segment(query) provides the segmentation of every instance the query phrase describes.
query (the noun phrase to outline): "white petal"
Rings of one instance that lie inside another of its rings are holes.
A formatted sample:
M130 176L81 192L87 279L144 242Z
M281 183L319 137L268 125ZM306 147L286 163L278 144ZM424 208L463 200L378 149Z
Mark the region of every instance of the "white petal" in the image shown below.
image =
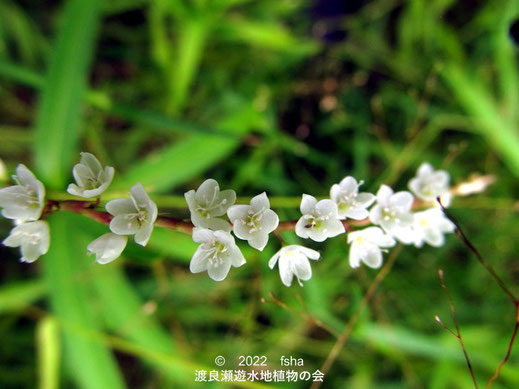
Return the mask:
M232 224L236 224L237 219L241 219L246 217L248 215L248 211L252 208L250 206L246 205L232 205L227 211L227 215Z
M312 277L312 272L310 264L308 260L305 256L299 255L301 256L296 256L293 260L294 272L298 279L304 281L308 280Z
M231 265L231 263L227 261L222 262L216 265L214 264L208 263L207 268L209 277L215 281L222 281L227 275L230 269Z
M219 194L219 186L216 180L212 179L207 179L202 183L196 191L195 201L199 204L203 204L205 205L210 202L213 198Z
M42 183L38 180L36 178L32 172L23 164L19 164L16 170L16 175L18 179L23 186L29 186L34 192L38 193L43 187Z
M295 229L296 235L297 235L302 238L308 238L308 233L311 228L306 228L308 221L308 219L304 216L302 216L298 221L296 224Z
M350 248L349 255L349 262L351 267L355 269L356 268L360 267L359 245L353 243Z
M440 220L439 220L437 225L438 225L439 230L444 233L453 233L456 228L454 224L449 220L445 218L444 218Z
M281 257L278 264L280 276L282 283L288 287L291 286L292 281L293 279L293 275L294 275L290 266L290 262L287 258Z
M147 218L149 223L152 224L155 222L158 216L158 209L156 204L151 200L150 199L147 205L147 214L148 212Z
M149 197L141 183L138 183L131 187L130 192L131 196L139 209L145 208L150 201L151 203L151 201Z
M220 206L213 209L211 213L214 216L221 216L225 214L228 208L234 204L236 200L236 194L234 190L228 189L230 190L224 190L220 192L219 198Z
M352 243L357 237L362 236L363 231L355 231L353 232L349 232L347 235L347 241L348 243Z
M113 167L107 166L104 169L104 171L103 182L108 184L109 185L112 181L114 177L115 171L115 170Z
M201 218L192 219L193 224L196 226L205 227L216 231L220 230L228 232L232 231L231 230L231 226L229 222L223 219L218 218L214 217L208 218L210 219L199 217ZM197 222L194 221L197 220Z
M270 204L267 196L265 192L262 193L252 198L250 204L251 206L256 212L261 210L265 208L268 209L270 208Z
M447 187L449 183L449 174L445 171L441 170L437 170L439 171L434 172L431 179L433 180L436 186L441 187Z
M394 228L391 232L392 235L399 241L405 244L410 244L414 242L415 238L414 233L415 235L415 233L414 229L410 226L408 227L402 227Z
M307 248L303 246L297 246L293 245L295 246L287 246L289 247L293 247L304 255L310 259L314 260L318 260L320 256L320 254L319 252L312 249Z
M345 228L341 221L337 219L329 219L325 224L327 231L326 233L327 237L334 237L341 234L345 232Z
M363 207L368 207L372 204L373 204L376 199L376 197L374 194L366 192L362 192L357 195L355 199L358 203L362 204Z
M103 193L106 189L108 185L109 184L104 184L98 187L98 188L86 190L82 191L81 197L88 198L96 197Z
M384 248L392 247L396 245L396 241L389 235L385 234L375 241L372 241L378 246ZM411 236L412 238L412 233Z
M369 215L369 219L370 219L372 223L376 224L380 224L383 219L382 213L383 209L381 205L376 204L376 205L371 208Z
M250 228L247 224L243 223L239 220L237 220L233 225L233 231L236 237L243 240L247 240L251 237Z
M124 215L114 216L109 225L110 230L114 233L120 235L131 235L135 234L139 231L140 227L136 219L137 218L129 218Z
M195 191L196 190L190 190L184 194L185 199L192 214L196 209L196 205L197 207L195 196L196 198Z
M146 246L151 236L153 229L153 224L149 224L145 226L142 226L136 234L135 233L134 239L136 243L142 246Z
M26 221L32 221L37 220L40 216L40 211L36 208L30 207L25 205L21 206L15 205L10 206L6 207L2 210L2 214L5 218Z
M377 227L369 227L362 230L352 233L348 234L351 235L358 233L370 241L376 242L381 239L385 235L381 228Z
M207 270L208 265L209 263L207 259L207 255L205 250L202 247L202 245L200 245L195 252L190 262L190 271L193 273L198 273Z
M310 195L304 194L302 196L302 200L300 206L300 210L303 215L312 213L315 206L316 206L317 202L316 198Z
M391 197L390 202L390 206L400 207L406 209L406 210L410 209L412 205L414 200L413 195L409 192L405 191L401 191L396 193Z
M337 184L333 184L330 190L330 198L337 203L339 199L339 197L341 193L341 189L339 185Z
M11 231L8 237L4 239L2 243L4 246L11 247L17 247L21 246L22 242L23 234L21 231L17 230L16 231L16 227L11 230Z
M264 211L261 222L262 231L266 232L264 233L269 233L273 231L278 227L279 223L279 218L277 214L272 210L268 209Z
M110 201L105 205L105 209L114 216L121 215L133 214L138 211L135 207L134 202L130 199L125 198L123 199L115 199Z
M227 256L229 259L233 267L239 267L246 263L245 259L239 248L233 243L232 245L228 246L228 248L229 252Z
M377 197L377 202L382 205L385 205L389 203L389 200L393 194L393 191L389 186L385 185L381 185L376 195Z
M33 262L39 258L40 254L39 246L28 242L22 241L21 250L22 256L20 260L22 262L32 263Z
M317 242L322 242L326 240L329 237L327 233L321 228L320 229L314 228L311 228L307 229L307 234L309 238Z
M347 193L353 193L357 192L359 186L355 178L354 178L350 176L346 176L340 183L341 191Z
M248 240L249 245L254 248L262 252L267 243L269 238L267 233L260 232L262 233L257 233L252 235Z
M210 230L205 228L195 227L193 230L192 237L193 241L199 243L204 243L209 242L215 239L214 234L214 232Z
M438 230L430 228L424 231L424 240L430 245L435 247L439 247L443 245L445 241L443 234Z
M80 152L80 164L87 166L94 174L97 178L97 176L102 169L102 167L100 163L95 156L90 153L86 152L82 152L81 154Z
M271 258L268 263L268 266L272 269L274 268L278 260L283 249L281 249L273 256Z
M320 200L315 206L315 212L319 215L328 215L332 218L338 218L337 204L331 200L329 199L323 199L325 200Z
M433 171L433 168L429 163L425 162L421 164L417 171L417 174L419 177L426 176L430 175Z
M66 191L70 194L73 195L83 197L83 191L75 184L69 184Z
M214 235L217 240L223 244L228 247L237 247L235 243L235 241L233 237L229 232L221 230L216 230L218 231L215 231Z
M379 268L382 264L383 260L382 257L382 253L380 249L379 249L375 246L372 247L372 248L368 250L366 256L363 258L363 262L368 266L372 268Z
M421 192L421 187L420 189L421 183L421 179L415 177L410 180L408 184L409 189L418 197L422 199L423 199Z
M449 192L447 192L443 194L442 193L440 199L442 204L444 208L448 208L450 206L453 195Z
M89 255L93 253L96 255L96 261L100 264L106 264L111 262L120 256L127 244L127 237L111 233L107 233L93 241L87 246L87 250L90 252Z
M50 239L48 223L44 221L34 221L20 224L11 230L9 237L4 240L3 244L9 247L21 247L22 256L21 261L24 262L34 262L39 256L44 254L48 251Z
M351 208L341 214L345 215L344 216L344 218L348 218L356 220L362 220L368 217L369 216L369 212L367 209L359 207L355 207L357 208Z

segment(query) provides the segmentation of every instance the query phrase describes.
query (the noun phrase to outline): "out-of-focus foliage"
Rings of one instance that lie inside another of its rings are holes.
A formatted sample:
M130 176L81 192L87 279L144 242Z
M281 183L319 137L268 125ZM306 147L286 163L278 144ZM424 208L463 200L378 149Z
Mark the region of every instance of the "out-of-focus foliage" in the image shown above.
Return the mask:
M11 172L19 162L32 168L54 196L63 193L81 151L89 151L117 171L110 195L114 197L139 181L150 189L163 215L189 216L178 196L210 177L248 197L266 191L281 220L297 219L300 193L328 196L330 186L349 174L365 181L363 189L374 192L382 182L402 190L421 162L427 161L450 172L454 184L476 172L495 175L498 181L483 194L453 200L452 210L478 248L513 291L519 293L518 195L519 191L519 79L516 44L509 28L519 17L519 3L514 0L374 0L370 1L308 0L139 0L34 2L29 0L0 1L0 156ZM96 265L85 254L87 244L108 229L78 215L50 214L51 251L34 264L19 264L16 251L0 246L0 387L138 388L224 386L194 383L196 369L215 369L214 357L224 355L229 369L238 369L238 355L266 355L271 369L280 369L281 355L302 358L308 371L320 369L336 340L333 333L342 331L378 271L349 268L345 234L321 244L303 242L321 253L321 259L312 264L313 276L303 287L286 288L266 263L280 247L274 236L261 254L239 242L248 264L232 270L223 282L214 282L205 274L189 274L188 263L196 248L189 235L156 228L146 249L130 243L124 257L107 266ZM404 247L325 379L325 388L473 388L458 341L436 324L435 314L450 326L448 301L438 282L437 271L441 267L455 303L458 322L478 380L483 386L504 356L514 324L513 307L489 275L453 235L442 249ZM519 388L518 356L515 349L493 388ZM12 225L2 218L0 232L3 240ZM302 243L293 233L283 233L289 243ZM275 384L275 387L308 387L307 383ZM273 304L270 291L287 307ZM267 387L261 383L240 383L247 387Z

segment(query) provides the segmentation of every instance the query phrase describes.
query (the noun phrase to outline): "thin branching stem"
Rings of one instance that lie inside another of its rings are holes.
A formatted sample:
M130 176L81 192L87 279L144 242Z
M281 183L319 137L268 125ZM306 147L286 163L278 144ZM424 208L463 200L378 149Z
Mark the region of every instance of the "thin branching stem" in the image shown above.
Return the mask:
M443 323L437 315L436 319L440 325L455 337L457 338L460 344L472 379L475 387L475 389L478 389L478 386L470 360L464 344L462 338L459 326L456 317L454 304L453 299L444 281L443 270L440 269L438 272L441 286L445 292L448 298L449 302L451 316L456 330L456 334L445 325Z
M58 201L56 200L48 200L47 204L44 211L44 215L54 212L61 211L68 211L83 215L92 219L100 223L108 225L114 216L104 211L94 209L99 203L99 201L65 200ZM190 221L185 221L181 219L172 217L160 216L155 220L155 225L159 227L175 230L189 234L192 234L194 226ZM354 227L359 227L371 224L369 218L361 220L340 220L347 231L352 231ZM283 243L285 241L277 233L283 231L293 231L298 220L291 220L289 221L283 221L279 223L278 227L274 232Z
M515 339L519 329L519 302L516 302L516 320L513 332L508 347L507 352L504 358L500 363L497 368L494 374L489 380L487 383L487 389L490 389L492 384L495 379L497 379L500 373L502 367L508 360L511 354L511 353Z
M490 389L494 380L498 378L502 367L508 360L511 354L511 353L515 339L519 330L519 300L510 290L494 270L482 256L472 243L469 240L454 217L445 209L441 202L440 197L437 200L446 216L456 227L456 234L458 237L471 252L475 255L478 260L494 279L500 287L513 303L515 310L515 324L505 357L498 366L493 376L487 381L487 389Z
M475 255L478 260L485 268L511 300L516 305L517 299L504 283L494 270L482 256L476 248L472 244L468 239L461 228L459 224L450 213L446 210L441 202L440 198L437 198L438 201L443 211L446 216L456 227L455 233L469 250Z

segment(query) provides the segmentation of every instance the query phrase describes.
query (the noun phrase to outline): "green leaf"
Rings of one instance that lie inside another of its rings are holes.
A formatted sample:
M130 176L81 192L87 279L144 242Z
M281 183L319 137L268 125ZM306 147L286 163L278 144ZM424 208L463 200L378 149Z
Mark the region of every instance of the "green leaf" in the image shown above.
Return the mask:
M165 331L155 319L143 311L144 303L134 289L119 266L124 263L124 259L120 258L115 262L106 265L92 264L92 258L88 259L83 255L79 255L81 259L89 265L89 284L103 313L102 317L107 327L116 333L132 341L135 345L143 348L148 353L157 353L175 358L183 358L178 352L174 340L169 333ZM84 248L94 239L104 232L105 228L92 220L76 215L69 215L77 227L73 233L79 252L84 252ZM177 383L184 378L192 379L193 371L177 364L152 359L148 361L161 371L170 379ZM158 228L154 233L161 232Z
M294 54L309 55L317 52L319 48L317 42L307 40L303 41L299 40L293 35L280 23L267 21L254 21L236 17L226 19L224 24L220 27L224 31L224 36L230 39L244 42L254 47L259 47L271 50L277 50Z
M459 66L451 64L443 69L442 74L444 78L465 111L475 119L475 128L500 155L509 168L512 173L519 177L519 135L516 130L516 126L503 118L495 104L489 88L486 88L482 82L469 76L466 71Z
M39 389L59 389L59 378L61 346L59 335L59 327L57 322L53 317L47 316L38 322L38 325L36 330L37 336L39 375Z
M34 149L35 153L35 164L39 178L51 187L62 188L65 184L70 174L71 163L76 155L77 146L80 135L80 111L81 101L85 92L89 65L92 57L99 19L100 3L96 0L71 0L66 3L62 16L61 25L57 35L54 48L50 55L48 72L45 81L40 100L40 104L37 114Z
M136 164L120 178L114 180L111 190L126 189L140 181L147 189L153 192L164 192L191 179L219 162L232 153L240 143L240 137L229 136L216 133L214 134L200 134L189 136L150 155ZM258 114L251 105L246 104L225 117L215 126L219 129L239 135L243 135L251 131L258 120Z
M46 289L44 282L40 281L32 280L30 281L19 281L4 285L0 289L0 313L16 311L21 311L36 301L40 299L45 295Z
M198 70L206 40L210 28L209 21L205 18L192 17L184 20L178 25L177 32L178 39L176 52L171 53L171 62L167 68L169 79L170 95L169 107L171 112L175 112L182 107L186 99L189 88Z
M81 225L78 221L79 216L66 213L59 213L49 219L51 229L52 243L48 253L41 262L43 266L43 275L49 292L51 305L63 329L65 350L65 359L72 373L72 377L80 388L90 389L125 388L124 382L116 362L109 349L89 334L89 331L99 331L101 327L94 313L90 288L91 281L87 274L92 271L91 260L86 259L85 248L77 238L81 231Z

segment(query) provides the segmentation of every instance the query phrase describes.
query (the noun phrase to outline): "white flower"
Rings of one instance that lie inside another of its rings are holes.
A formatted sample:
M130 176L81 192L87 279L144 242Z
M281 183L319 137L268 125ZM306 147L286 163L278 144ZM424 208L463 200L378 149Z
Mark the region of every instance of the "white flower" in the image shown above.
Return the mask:
M408 185L411 191L420 199L424 201L436 202L437 197L441 197L442 204L446 207L449 205L452 197L449 191L449 175L446 171L440 170L435 171L429 163L422 163L417 172L417 176L411 179Z
M245 259L236 244L234 239L230 233L222 230L214 231L205 228L195 227L192 234L193 241L200 243L191 260L190 265L190 272L197 273L207 270L210 278L216 281L222 281L227 275L231 266L237 267L241 266L245 263Z
M279 218L275 212L271 210L269 201L265 192L251 199L250 205L233 205L227 210L227 214L233 226L234 233L239 239L247 240L250 246L262 251L268 242L269 234L276 229L279 223Z
M102 264L106 264L114 260L119 257L126 246L128 240L127 236L118 235L113 233L107 233L93 241L87 246L87 250L89 251L88 255L95 254L96 256L96 262Z
M452 233L455 229L455 225L450 220L446 218L441 210L437 208L433 208L420 212L414 213L414 222L413 226L414 234L414 243L416 247L422 247L425 242L432 246L439 247L443 245L445 240L443 233Z
M396 244L395 240L390 236L385 234L383 230L378 227L369 227L362 230L352 232L348 234L348 243L351 243L349 256L350 266L353 268L358 268L361 261L371 268L379 268L382 264L382 248L392 247Z
M310 279L312 274L310 263L308 259L318 260L320 256L320 253L314 250L298 245L291 245L281 248L269 261L269 266L272 270L279 259L279 269L280 277L284 285L290 287L294 276L295 275L300 286L302 286L301 281L306 281Z
M300 210L303 215L298 221L295 227L295 231L297 235L303 238L310 238L315 241L321 242L325 240L329 237L333 237L345 232L345 229L342 223L338 218L338 213L337 206L333 201L328 199L317 201L313 196L309 195L303 194Z
M20 222L29 221L34 221L40 218L44 205L45 189L42 183L21 163L16 170L17 175L13 175L13 179L18 184L6 188L0 189L0 207L3 207L2 214L6 218L19 220Z
M217 217L225 215L229 207L234 204L236 197L234 190L226 190L220 191L218 183L213 179L206 179L197 190L191 190L185 193L185 198L191 214L191 220L196 227L202 227L217 230L231 231L231 226L227 221Z
M102 165L99 162L94 155L83 151L80 155L80 162L73 167L73 175L77 184L70 184L67 189L67 192L73 195L86 198L94 197L98 196L106 190L110 184L114 176L114 168L108 166L103 169Z
M331 187L330 196L333 201L337 204L339 218L344 219L349 218L357 220L367 219L369 212L366 208L373 204L376 198L373 194L365 192L358 193L358 188L364 182L360 181L359 184L352 176L346 176L339 184L335 184Z
M38 259L40 255L46 254L49 248L50 238L49 228L47 222L39 220L40 221L27 222L14 227L11 231L9 236L2 242L5 246L12 247L20 247L22 256L19 261L31 263Z
M135 234L135 242L143 246L147 244L153 229L153 224L157 218L158 212L156 204L151 200L141 184L138 183L131 188L130 199L117 199L109 201L106 205L106 210L114 216L109 225L111 231L118 235L131 235Z
M392 189L386 185L382 185L377 193L377 203L370 211L370 220L375 224L379 225L388 233L392 235L402 242L408 244L413 242L412 230L413 218L411 211L411 207L414 199L411 193L404 191L393 193Z

